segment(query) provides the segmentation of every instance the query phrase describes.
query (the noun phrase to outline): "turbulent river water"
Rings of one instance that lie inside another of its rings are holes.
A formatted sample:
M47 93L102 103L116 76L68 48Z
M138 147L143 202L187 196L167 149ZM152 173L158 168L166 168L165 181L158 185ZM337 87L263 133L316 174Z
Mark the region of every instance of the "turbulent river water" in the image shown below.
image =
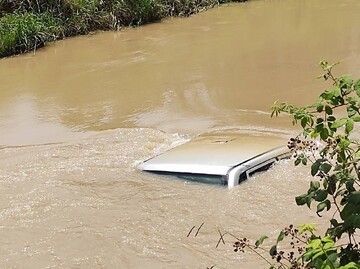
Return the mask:
M172 19L138 28L73 38L58 42L36 52L0 60L0 268L207 268L266 268L266 264L250 252L240 255L233 252L230 237L227 244L214 248L219 238L217 228L254 239L264 234L275 237L280 229L291 223L320 222L308 209L295 206L294 197L306 190L309 180L307 169L293 167L291 161L286 161L232 189L193 183L145 173L136 168L140 162L205 132L237 132L252 135L274 133L286 138L295 132L287 118L269 119L269 108L276 99L302 104L310 103L326 85L315 78L321 72L317 65L320 59L343 62L335 71L360 76L360 4L358 0L271 0L259 0L216 8L185 19ZM193 226L198 227L205 222L197 237L187 235Z

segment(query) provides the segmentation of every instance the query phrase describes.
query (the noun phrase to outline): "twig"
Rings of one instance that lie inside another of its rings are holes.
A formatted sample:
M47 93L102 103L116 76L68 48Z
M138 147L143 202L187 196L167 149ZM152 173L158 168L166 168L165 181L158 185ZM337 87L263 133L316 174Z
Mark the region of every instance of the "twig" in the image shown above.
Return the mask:
M190 230L188 234L187 233L187 237L189 237L191 233L194 229L196 226L193 226Z
M223 236L228 233L224 233L223 235L218 227L217 229L219 233L220 237L216 246L216 249L218 247L221 241L222 241L225 246L225 242Z
M196 235L195 233L195 238L197 236L200 230L204 224L204 221L199 227L197 230Z
M204 224L204 221L199 227L196 232L194 236L194 237L198 237L197 236L200 230ZM196 227L197 226L193 226L190 230L188 234L187 235L188 238L192 232Z

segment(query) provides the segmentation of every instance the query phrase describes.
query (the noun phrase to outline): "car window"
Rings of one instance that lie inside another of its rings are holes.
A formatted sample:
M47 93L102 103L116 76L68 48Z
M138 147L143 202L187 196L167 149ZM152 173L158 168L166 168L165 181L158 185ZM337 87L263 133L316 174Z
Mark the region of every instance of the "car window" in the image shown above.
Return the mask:
M178 174L177 177L183 179L196 182L211 184L220 185L227 185L227 182L223 176L219 175L215 175L197 174Z
M275 159L271 159L258 165L246 171L247 177L248 178L252 176L257 173L265 171L269 169L275 161Z
M266 171L267 170L273 165L274 161L270 162L260 166L254 170L248 173L249 178L250 177L257 173Z
M240 174L239 179L239 183L240 183L245 180L247 179L247 175L246 172L242 172L244 173Z
M179 173L169 172L157 171L159 172L155 172L155 173L163 175L171 176L185 180L196 182L204 183L208 184L221 185L225 186L227 183L226 176L218 175L199 174L193 173Z

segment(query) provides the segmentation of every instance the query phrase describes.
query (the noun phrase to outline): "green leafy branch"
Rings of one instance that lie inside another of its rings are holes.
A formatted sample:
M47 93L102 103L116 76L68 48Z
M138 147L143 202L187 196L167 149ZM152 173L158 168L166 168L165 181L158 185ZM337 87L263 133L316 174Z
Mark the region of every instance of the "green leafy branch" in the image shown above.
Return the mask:
M360 79L354 81L350 76L334 77L332 70L338 63L331 65L325 61L321 61L320 65L324 73L319 77L332 82L332 87L322 93L314 104L303 106L298 106L282 102L274 102L271 116L278 116L283 113L289 114L294 125L300 123L303 132L289 141L288 146L294 153L295 165L307 165L310 161L311 165L310 173L316 179L311 181L308 192L295 198L297 205L306 205L311 208L312 203L316 202L316 212L318 216L325 210L333 210L333 215L329 221L330 226L324 235L309 241L302 259L308 262L305 268L360 268L360 256L359 247L356 242L355 233L360 227L360 172L359 168L360 150L359 142L353 136L356 125L360 120ZM344 237L348 240L344 247L335 247L335 242Z

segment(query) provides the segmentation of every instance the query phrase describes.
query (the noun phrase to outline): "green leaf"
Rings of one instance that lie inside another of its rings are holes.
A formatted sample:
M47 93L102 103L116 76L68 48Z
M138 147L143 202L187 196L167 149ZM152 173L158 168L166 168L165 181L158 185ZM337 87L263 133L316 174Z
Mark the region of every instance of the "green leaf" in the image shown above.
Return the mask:
M329 101L329 103L333 106L338 106L339 104L343 104L344 100L343 98L339 97L335 98L334 98Z
M327 192L332 195L333 194L335 193L336 189L336 183L334 179L331 179L328 181Z
M323 186L326 190L327 189L329 184L329 180L326 178L324 178L323 181Z
M357 95L360 97L360 79L359 79L355 81L354 85L354 89Z
M310 187L311 191L315 191L319 189L320 187L320 183L317 181L311 181L310 183Z
M311 260L311 259L313 255L313 251L310 249L306 251L302 257L303 257L304 261L307 261Z
M346 149L349 145L350 147L351 142L347 139L341 139L340 143L338 144L341 149ZM345 156L343 156L342 157L345 161ZM341 154L345 154L342 152L338 153Z
M313 260L315 260L319 257L323 255L324 255L324 253L326 252L322 251L322 249L318 249L314 250L314 252L315 256L314 254L311 258ZM327 267L323 268L325 269Z
M328 254L327 261L328 265L329 263L333 265L333 267L330 266L329 268L334 268L334 265L338 257L338 255L335 251L333 254L332 252L329 256ZM333 247L332 251L334 249ZM328 251L330 251L329 249Z
M358 192L353 192L350 194L348 199L350 200L348 201L354 204L359 205L360 203L360 191L356 191Z
M342 211L340 213L341 218L345 221L351 217L351 216L355 216L360 217L360 207L358 205L351 203L347 203L344 207ZM351 225L353 224L348 222L348 226L350 223ZM351 220L352 222L355 220Z
M319 63L320 67L325 71L326 71L330 68L328 62L324 60L321 60Z
M322 211L326 208L328 211L331 207L331 205L329 200L326 200L322 202L317 205L317 213L321 212Z
M294 165L297 166L301 163L301 158L299 157L295 160Z
M337 120L332 123L331 127L334 128L338 128L346 124L347 123L347 119L346 118L342 118L342 119Z
M326 243L330 242L334 242L334 241L330 236L326 236L321 239L322 241L322 242Z
M295 197L296 204L300 206L300 205L304 205L306 202L307 198L307 194L306 194L299 196Z
M332 115L333 113L333 111L331 107L327 105L325 107L325 111L327 115Z
M271 256L275 256L277 253L277 245L273 245L270 249L269 253Z
M285 233L282 231L281 231L278 236L277 240L277 244L282 241L283 241L283 240L285 237Z
M295 197L296 204L299 206L306 204L312 203L311 202L311 198L312 200L311 196L308 195L310 194L305 194Z
M315 226L312 224L304 224L300 225L300 228L299 235L303 234L303 233L308 231L312 233L312 232L316 231Z
M355 262L351 262L343 266L338 267L338 269L359 269L359 268L356 264Z
M313 249L317 249L322 245L322 241L319 239L318 238L314 239L310 240L310 241L307 246L312 248Z
M329 136L329 132L327 128L323 128L320 133L320 135L321 139L325 141Z
M323 248L325 249L323 250L327 250L333 247L335 243L333 241L325 243Z
M345 184L346 185L346 189L349 193L350 191L352 195L355 195L356 192L354 191L356 191L354 187L354 180L349 180L351 179L347 180Z
M316 124L315 130L317 133L321 133L322 129L323 131L324 125L325 124L321 123L317 125Z
M322 202L323 201L327 198L328 194L329 193L325 190L318 190L315 195L314 200L318 202Z
M341 189L340 191L339 189L335 195L335 197L342 196L340 197L344 196L344 195L347 191L347 189Z
M321 94L320 97L324 99L325 100L331 100L333 96L333 92L328 90L327 90Z
M297 202L301 202L305 202L305 203L308 207L309 209L310 207L315 195L315 191L310 189L308 190L308 194L306 194L304 198L303 195L296 197L295 196L295 200L298 206L299 205L304 205Z
M314 176L318 173L321 163L320 159L319 161L318 159L316 162L312 164L311 169L311 175Z
M339 78L339 87L342 89L347 89L351 87L353 82L351 78L352 77L346 76L344 76Z
M263 242L267 239L269 238L265 235L264 235L262 236L255 242L255 246L258 247L263 244Z
M316 108L317 112L319 112L319 113L323 111L324 106L322 104L318 104Z
M328 116L327 119L327 121L334 121L337 119L333 116Z
M360 116L355 116L351 118L355 121L353 122L360 122Z
M301 125L304 129L305 128L308 121L308 119L305 115L301 120Z
M333 96L335 97L337 97L341 96L341 91L339 87L337 87L333 89Z
M354 126L354 121L352 119L348 119L346 123L345 130L346 133L348 134L353 130Z
M332 167L331 165L327 163L322 163L319 169L319 170L325 173L326 174L330 171Z
M311 138L316 138L319 134L317 132L313 131L311 134Z
M352 118L353 117L356 115L356 110L352 107L354 106L349 106L348 108L347 106L347 111L348 117Z
M344 220L344 226L347 228L354 229L352 228L359 229L360 227L360 216L358 212L355 214L353 214L349 216L349 217Z
M324 119L322 118L317 118L316 123L319 124L324 122Z
M332 226L337 227L339 224L337 220L335 219L331 219L330 222L332 225Z

